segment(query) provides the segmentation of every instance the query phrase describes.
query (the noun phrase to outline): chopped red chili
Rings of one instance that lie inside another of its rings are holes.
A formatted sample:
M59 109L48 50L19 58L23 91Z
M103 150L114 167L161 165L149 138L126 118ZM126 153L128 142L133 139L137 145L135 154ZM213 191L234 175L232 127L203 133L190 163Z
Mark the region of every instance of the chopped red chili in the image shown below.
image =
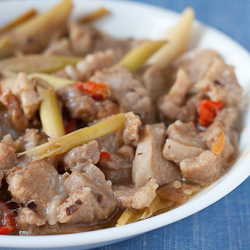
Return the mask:
M88 94L89 95L93 98L97 100L102 100L111 96L111 92L109 87L102 83L97 83L89 81L87 82L81 82L79 81L74 84L74 85L77 89Z
M198 108L199 121L199 125L203 126L204 127L208 127L213 121L215 117L219 110L220 110L224 107L224 103L221 101L201 100L203 101L200 101Z
M67 134L73 131L76 124L76 120L72 118L72 119L69 120L65 127L65 133Z
M100 156L100 160L106 159L110 158L111 155L107 152L103 152L105 151L101 152Z
M10 233L16 230L16 226L15 221L13 217L12 211L10 210L4 202L0 201L0 235L5 235Z

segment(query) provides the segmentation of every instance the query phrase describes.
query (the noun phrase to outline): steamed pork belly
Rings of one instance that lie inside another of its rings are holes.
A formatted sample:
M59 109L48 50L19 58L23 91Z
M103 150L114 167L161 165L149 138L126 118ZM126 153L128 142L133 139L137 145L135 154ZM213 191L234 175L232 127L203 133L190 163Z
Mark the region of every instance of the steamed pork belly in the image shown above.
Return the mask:
M75 171L68 177L64 183L65 190L69 196L63 204L58 207L58 221L61 223L86 223L90 224L107 219L114 211L116 207L116 200L113 193L111 186L111 181L106 181L104 175L94 164L90 164L84 169L84 173L82 173Z
M171 65L172 70L176 71L180 68L183 68L191 79L193 83L197 83L198 81L202 76L209 68L211 66L215 59L219 59L221 58L219 54L216 51L210 50L195 49L185 53L176 59L175 59Z
M174 84L171 88L169 92L162 99L158 104L160 115L162 119L168 122L172 122L178 119L186 122L189 121L193 121L195 117L197 111L196 110L198 105L193 105L194 100L196 102L197 98L199 102L199 96L198 96L187 101L186 98L188 92L193 85L193 83L191 79L184 70L180 68L177 73L177 78Z
M134 115L131 111L125 115L126 119L123 130L119 130L115 132L109 133L109 134L97 139L100 148L104 153L108 153L108 157L102 157L103 152L100 159L99 164L106 177L114 183L130 183L131 181L132 164L134 157L135 153L135 149L138 143L139 139L139 131L141 126L141 122L139 116Z
M234 67L228 65L222 60L217 59L206 72L198 82L195 87L199 89L208 95L212 101L221 101L225 103L225 105L238 105L241 99L242 89L237 80L234 71Z
M113 56L113 51L109 49L109 50L105 51L101 51L91 54L87 55L84 59L78 62L75 67L71 65L67 65L64 70L66 78L72 79L74 80L87 81L95 72L95 71L110 67L113 65L113 60L114 54Z
M168 138L176 141L185 145L206 149L207 148L205 143L199 133L199 131L193 122L185 123L182 122L178 120L177 121L168 126L167 132Z
M142 76L142 80L145 87L148 91L150 96L153 101L157 100L157 99L162 93L165 89L166 88L165 84L165 80L161 71L160 67L159 67L156 65L152 65L148 67L147 67L143 73Z
M19 73L15 82L13 86L5 91L2 96L2 102L8 109L10 119L12 123L17 129L22 130L28 127L28 121L33 118L37 111L41 100L37 93L35 89L37 84L37 82L33 80L28 80L26 73Z
M57 171L54 166L42 160L33 162L19 169L13 169L11 173L7 177L7 182L9 185L8 189L13 197L18 201L24 205L30 210L24 211L21 213L29 213L29 217L27 214L22 216L22 218L28 218L32 215L35 219L31 221L28 220L24 222L29 223L38 223L38 225L44 224L47 222L52 225L57 222L57 206L63 203L67 196L64 190L63 183L67 175L59 175ZM36 215L35 213L29 211L31 210L35 211Z
M143 186L150 178L154 178L159 185L167 183L175 180L180 179L180 173L177 167L171 162L165 159L162 154L162 150L165 139L165 125L161 123L162 124L146 125L141 132L139 142L136 150L135 157L133 163L133 167L132 171L133 181L136 186Z
M90 78L90 81L97 82L101 82L105 84L110 87L111 91L111 99L115 102L119 104L120 108L126 112L133 111L137 115L139 115L143 123L150 121L152 118L152 105L150 97L148 92L143 86L140 81L134 78L132 74L129 70L124 67L120 66L115 66L110 68L104 69L97 72Z
M118 207L125 209L133 209L140 210L149 207L152 202L156 196L156 190L159 186L154 179L150 179L144 186L140 187L127 186L117 185L113 186L114 194L117 199L118 205Z
M201 154L204 150L204 149L188 145L187 145L171 139L167 139L163 149L163 155L165 159L173 161L173 162L178 163L187 158L194 157L195 157Z
M62 102L65 106L69 113L72 118L80 119L87 122L92 120L96 117L97 113L97 108L96 108L94 99L87 95L82 93L74 87L69 85L67 85L60 88L56 91L57 95Z
M77 171L82 172L85 167L90 163L96 164L99 160L100 156L100 152L98 148L98 144L97 141L91 141L81 146L76 147L72 149L67 153L63 156L62 160L61 160L65 170L68 171Z
M204 186L208 185L217 180L220 175L221 166L218 163L218 157L213 153L209 150L205 150L207 151L202 152L198 157L185 159L180 162L180 167L182 174L182 175L185 179L186 180L203 185Z

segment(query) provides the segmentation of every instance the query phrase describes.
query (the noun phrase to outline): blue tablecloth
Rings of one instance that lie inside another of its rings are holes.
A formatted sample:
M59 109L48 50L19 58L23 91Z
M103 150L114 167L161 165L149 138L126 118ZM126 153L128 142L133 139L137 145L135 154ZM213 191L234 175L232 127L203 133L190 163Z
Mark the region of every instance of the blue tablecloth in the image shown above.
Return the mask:
M115 250L119 249L132 250L136 249L145 250L158 250L162 249L177 250L223 250L250 249L250 179L248 179L235 190L220 201L198 213L180 221L164 227L120 243L96 249L97 250ZM250 0L244 0L239 1L235 0L224 1L222 0L177 0L173 1L159 0L137 0L140 2L151 4L161 7L180 12L187 6L192 6L195 10L197 19L208 25L212 26L225 33L234 39L250 52Z

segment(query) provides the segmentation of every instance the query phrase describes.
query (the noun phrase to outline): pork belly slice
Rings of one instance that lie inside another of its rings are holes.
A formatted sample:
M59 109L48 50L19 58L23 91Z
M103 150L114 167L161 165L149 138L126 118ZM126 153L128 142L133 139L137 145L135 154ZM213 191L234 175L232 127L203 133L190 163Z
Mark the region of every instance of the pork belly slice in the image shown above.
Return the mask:
M166 88L164 79L160 68L156 65L152 65L145 70L142 75L142 79L145 87L147 89L152 100L155 100L161 95L165 88Z
M98 144L95 140L74 148L64 155L61 161L64 167L65 171L77 171L82 172L83 168L87 166L90 163L96 164L99 160L100 156L100 152L98 148Z
M105 180L105 177L101 170L94 165L90 164L84 169L84 173L82 173L75 171L68 177L64 183L65 190L69 196L66 200L62 205L58 207L58 219L60 223L84 223L88 224L93 223L107 219L114 211L116 206L116 200L113 193L111 186L111 182Z
M144 186L140 187L116 185L113 188L115 197L117 198L118 203L118 207L124 209L133 209L140 210L149 207L153 200L156 196L156 189L157 189L159 185L157 184L155 179L150 179Z
M163 149L163 155L165 159L178 163L187 158L190 158L198 156L204 151L204 149L191 146L187 145L181 143L171 139L167 139Z
M126 112L132 111L141 118L142 122L149 122L152 118L152 105L150 97L148 92L139 80L133 77L133 74L129 70L122 66L114 66L110 68L104 69L97 72L90 78L90 81L98 82L102 82L109 86L112 94L111 99L119 105L121 109L122 109Z
M136 186L142 186L146 184L149 179L154 178L159 185L170 182L176 180L180 178L180 173L178 169L175 164L165 159L162 154L163 145L165 140L165 126L162 122L161 124L146 125L141 132L139 142L136 150L135 157L133 162L132 175L133 181Z
M186 145L195 147L200 148L207 149L207 147L204 141L201 136L200 137L199 131L193 122L184 123L178 120L168 126L167 132L168 138L176 141Z
M38 110L41 99L36 91L36 87L37 83L35 80L29 80L26 73L22 72L18 74L17 79L11 89L13 93L17 98L20 102L25 115L29 121L33 116L34 116L37 111Z
M43 160L39 161L35 161L26 166L19 169L13 169L11 173L7 176L6 180L9 185L8 189L13 197L23 204L27 207L34 211L40 219L42 221L48 222L51 226L57 223L57 207L66 199L67 195L64 190L63 183L67 176L67 174L59 175L57 171L54 166L50 164ZM25 222L29 224L29 219ZM22 223L24 222L22 219Z
M216 59L208 70L199 81L196 85L196 87L209 96L212 101L221 101L228 105L238 105L241 99L242 89L238 82L234 72L234 67L228 65L222 60Z
M12 169L10 168L14 167L16 159L15 149L14 148L3 143L0 143L0 170Z
M194 83L198 82L198 81L203 74L207 71L214 61L215 59L219 59L221 58L219 54L215 51L211 50L207 50L195 49L185 53L179 57L172 63L171 67L175 69L183 68L187 73Z
M71 86L67 85L57 89L56 93L60 100L62 101L69 113L72 118L80 119L87 122L91 121L96 117L97 113L97 108L95 105L95 100L89 96L83 94L73 86Z
M185 179L185 180L193 182L199 184L203 186L206 186L210 184L219 178L220 174L221 167L220 166L220 162L218 162L218 157L213 153L209 150L207 150L203 152L197 157L184 159L180 163L180 167L182 174L182 175Z
M188 92L193 85L193 83L191 79L185 71L181 68L180 68L177 73L177 78L170 90L163 98L158 104L158 108L162 119L168 122L172 122L178 119L184 121L191 121L194 119L196 112L196 107L193 107L192 103L188 103L186 99Z
M102 51L96 52L92 54L87 55L84 59L78 62L75 67L71 65L67 65L65 68L65 71L68 76L68 78L75 80L86 81L93 75L96 70L102 70L100 69L111 67L113 64L113 52L112 50L108 50L106 51Z

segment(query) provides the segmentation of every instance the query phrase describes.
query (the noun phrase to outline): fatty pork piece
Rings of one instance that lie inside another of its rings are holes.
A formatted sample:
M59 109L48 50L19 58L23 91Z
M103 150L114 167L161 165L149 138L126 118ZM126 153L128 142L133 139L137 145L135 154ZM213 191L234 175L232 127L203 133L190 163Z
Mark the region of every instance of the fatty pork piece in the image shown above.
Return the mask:
M160 67L159 67L156 65L152 65L145 69L145 70L142 75L143 84L148 91L150 96L153 101L157 100L157 98L161 95L165 88L165 83Z
M74 87L69 85L66 85L62 87L57 89L56 93L60 100L62 101L66 108L69 112L71 117L76 119L80 119L84 121L88 122L92 120L96 117L97 113L97 107L96 107L94 99L87 95L83 94L78 90Z
M234 127L238 116L238 112L237 108L223 108L217 115L213 123L208 127L206 131L201 133L201 135L209 149L211 150L216 142L218 141L221 134L221 131L223 131L225 139L225 142L222 150L218 157L219 157L219 161L221 161L221 169L225 168L226 167L236 158L238 150L238 134Z
M6 134L8 135L5 135L1 143L0 144L0 172L3 170L12 169L10 168L14 167L17 159L15 151L15 143L13 140L11 135L10 134ZM1 172L0 174L1 176Z
M134 151L138 143L139 139L139 130L141 126L141 122L139 116L135 115L131 112L125 114L126 118L124 129L114 132L97 139L99 143L99 148L103 151L107 151L110 155L110 157L100 159L99 164L106 177L114 183L130 183L132 178L132 164L134 157L135 152Z
M209 96L212 101L222 101L225 105L229 106L238 105L241 99L242 89L237 80L234 71L234 67L228 65L222 60L217 59L211 66L198 82L196 85L196 87Z
M116 207L116 200L113 193L111 186L111 182L105 180L105 177L101 170L94 165L90 164L84 169L84 173L82 173L75 171L68 177L64 183L65 190L69 196L63 204L58 207L58 219L60 223L84 223L88 224L93 223L100 221L106 220L114 211Z
M157 184L155 179L150 179L144 186L140 187L133 187L132 185L128 186L117 185L113 186L114 194L117 199L118 204L117 204L119 208L124 209L133 209L140 210L149 207L152 202L156 196L156 189L157 189L159 185Z
M48 55L61 55L70 56L72 53L69 39L65 38L60 38L62 39L56 39L52 40L48 47L43 51L43 54Z
M199 184L203 186L206 186L218 179L221 173L221 162L218 161L218 156L213 153L209 150L205 150L207 151L202 152L198 157L185 159L180 162L180 167L182 174L183 178L185 178L185 180L193 182Z
M150 122L152 119L152 105L150 97L148 92L143 86L141 82L133 77L132 73L129 70L122 66L113 66L113 67L101 70L95 73L89 80L95 82L100 82L104 83L110 87L112 95L110 99L119 104L121 109L122 109L126 112L133 111L135 115L139 115L143 123Z
M98 148L98 144L97 141L91 141L81 146L76 147L72 149L67 153L63 156L62 162L64 166L65 171L69 171L70 170L71 172L76 171L82 172L85 167L90 163L96 164L99 160L100 156L100 152Z
M109 49L110 50L103 51L99 51L92 54L87 55L84 59L78 62L75 67L71 65L67 65L63 71L65 72L67 78L75 80L86 81L95 73L95 71L110 67L113 65L113 60L114 54L113 56L113 51Z
M165 139L165 126L162 122L161 124L146 125L141 132L139 142L136 150L135 157L133 162L132 175L133 181L136 186L143 186L150 178L154 178L159 185L163 184L180 179L180 172L176 166L171 162L165 159L162 154L162 150Z
M215 51L211 50L207 50L195 49L185 53L172 62L171 68L176 72L179 68L183 68L191 79L193 83L197 83L198 81L202 76L209 68L213 63L215 59L219 59L221 58L219 54Z
M9 185L8 189L13 197L14 198L25 206L25 210L21 210L19 217L19 220L22 225L26 223L30 225L35 225L39 226L43 225L47 222L51 225L56 224L57 220L57 207L64 202L67 196L65 192L63 184L68 174L60 175L58 173L54 166L50 164L43 160L39 161L35 161L26 166L24 166L20 169L14 168L11 173L7 176L6 180Z
M173 161L176 163L178 163L185 159L198 156L207 148L205 143L199 133L199 131L192 122L187 123L183 123L178 120L176 122L171 124L167 129L168 139L167 139L163 149L163 155L165 159Z
M10 89L5 90L2 96L2 103L8 108L9 118L14 126L19 130L23 130L28 127L28 121L33 118L37 111L38 110L41 99L38 95L35 89L37 83L33 80L29 80L27 77L27 74L21 72L18 74L17 79L14 84Z
M171 88L169 92L159 101L158 106L159 111L161 119L169 123L174 121L178 119L185 122L192 121L194 120L197 112L198 103L200 102L200 95L193 96L187 100L187 96L188 92L193 85L193 83L191 79L184 70L180 68L177 73L177 78L174 84Z

